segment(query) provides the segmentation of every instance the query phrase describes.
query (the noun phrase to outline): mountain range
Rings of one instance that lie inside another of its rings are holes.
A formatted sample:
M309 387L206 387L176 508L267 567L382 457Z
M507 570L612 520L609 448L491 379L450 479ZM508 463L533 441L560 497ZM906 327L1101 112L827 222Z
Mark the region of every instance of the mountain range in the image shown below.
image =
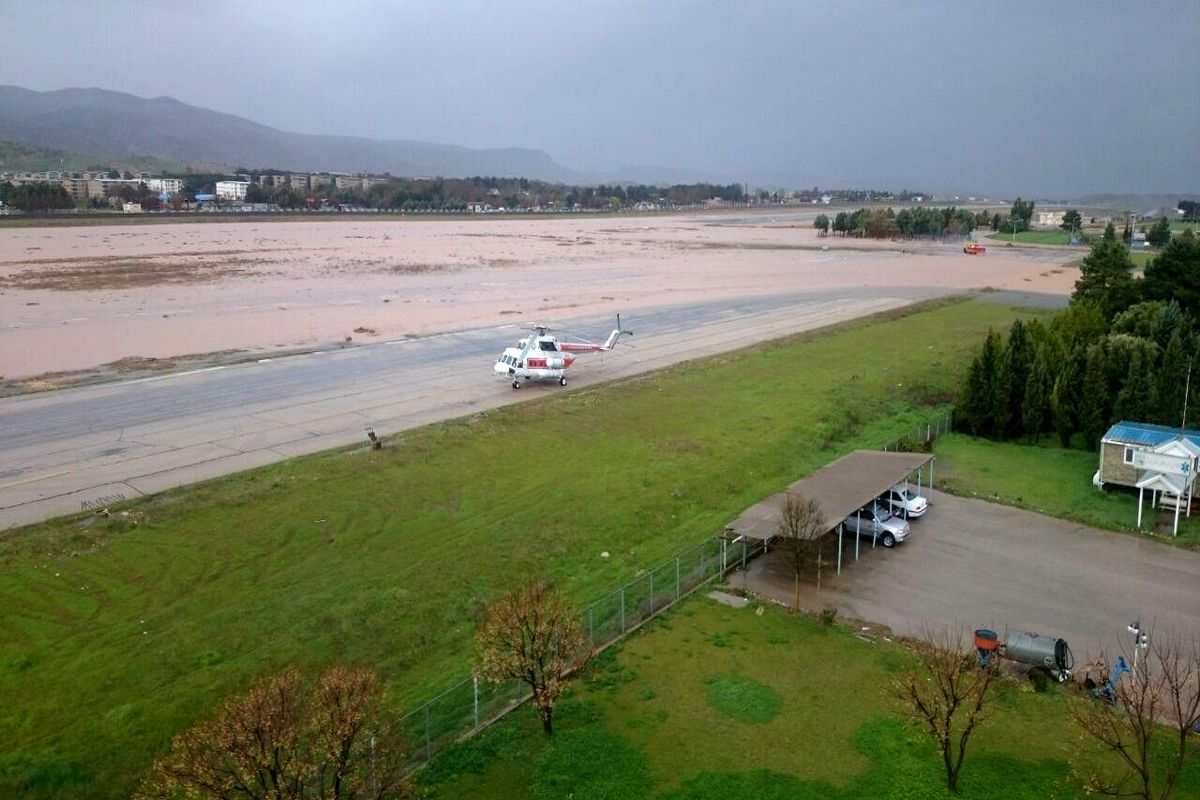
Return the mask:
M381 140L355 137L302 134L283 131L237 116L189 105L169 97L148 98L95 88L77 88L40 92L14 86L0 86L0 140L118 159L151 157L171 164L307 171L390 173L399 176L467 177L476 175L513 176L572 183L586 182L587 176L562 166L544 151L521 148L476 149L411 140Z

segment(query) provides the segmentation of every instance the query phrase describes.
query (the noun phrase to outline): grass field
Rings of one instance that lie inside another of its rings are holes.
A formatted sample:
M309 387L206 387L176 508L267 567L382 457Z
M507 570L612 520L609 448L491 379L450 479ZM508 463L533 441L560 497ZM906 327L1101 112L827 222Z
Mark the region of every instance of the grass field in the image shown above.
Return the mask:
M852 447L877 446L912 428L930 404L946 402L967 359L990 327L1003 328L1021 311L973 300L848 326L676 367L640 379L572 392L413 431L390 440L383 451L342 450L319 454L179 490L127 506L128 513L86 527L78 516L5 533L0 546L0 797L23 785L30 797L121 797L175 734L256 677L288 664L312 671L336 659L370 665L382 672L396 708L409 707L467 673L474 620L488 599L526 573L546 575L580 601L596 597L673 552L714 533L748 506Z
M860 638L844 627L824 628L812 619L776 608L735 610L696 596L600 658L564 699L554 737L548 743L529 709L520 710L480 736L445 751L418 778L436 800L541 800L545 798L655 798L670 800L924 798L947 798L941 759L931 741L906 726L884 686L911 656L898 645ZM1067 704L1079 701L1055 685L1037 694L1028 681L1006 681L994 715L979 729L960 778L961 798L1039 799L1084 797L1079 778L1070 775L1073 764L1086 772L1106 764L1076 752L1077 734L1067 719ZM1200 763L1194 762L1176 797L1195 797L1200 790Z
M1017 232L1014 237L1012 233L1000 231L989 234L986 238L1003 243L1013 241L1019 243L1045 245L1060 245L1065 246L1070 244L1068 232L1060 230L1030 230Z
M952 434L936 441L938 487L959 495L973 496L1103 528L1132 532L1136 525L1136 494L1116 490L1102 491L1092 486L1091 479L1098 466L1098 453L1060 448L1045 437L1040 445L993 441L960 434ZM1180 532L1177 538L1166 536L1162 540L1187 547L1200 546L1200 517L1180 520ZM1143 520L1146 530L1152 528L1150 507L1146 506Z

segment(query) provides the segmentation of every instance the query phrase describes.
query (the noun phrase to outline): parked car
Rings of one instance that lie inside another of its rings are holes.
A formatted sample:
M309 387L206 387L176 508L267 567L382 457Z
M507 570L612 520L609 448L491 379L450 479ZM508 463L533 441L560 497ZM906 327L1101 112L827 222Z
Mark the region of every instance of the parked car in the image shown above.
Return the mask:
M920 517L927 511L928 503L926 498L916 493L912 488L901 485L895 485L878 499L903 518L906 510L908 519Z
M851 534L857 533L859 537L876 541L889 548L907 539L910 530L909 523L896 515L884 503L877 501L854 512L842 523L844 531Z

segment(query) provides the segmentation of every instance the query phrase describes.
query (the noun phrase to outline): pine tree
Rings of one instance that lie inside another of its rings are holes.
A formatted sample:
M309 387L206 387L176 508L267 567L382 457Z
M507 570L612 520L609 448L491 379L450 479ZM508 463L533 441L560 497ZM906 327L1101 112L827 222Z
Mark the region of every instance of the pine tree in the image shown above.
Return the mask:
M1114 417L1121 420L1142 421L1148 419L1149 407L1153 399L1154 390L1153 379L1153 365L1140 349L1132 353L1127 377L1116 399L1114 407Z
M1001 346L999 335L990 329L988 335L970 368L967 381L959 400L958 409L967 428L973 435L988 435L994 430L993 405L993 398Z
M1050 421L1051 412L1050 397L1053 387L1051 379L1046 350L1042 349L1038 353L1025 388L1022 406L1022 423L1026 434L1033 436L1035 442L1040 440L1040 436L1047 428Z
M1104 351L1102 345L1094 344L1088 350L1078 408L1079 426L1089 450L1095 450L1106 428L1108 403L1107 386L1104 375Z
M1068 354L1054 382L1054 387L1051 397L1051 407L1054 427L1063 448L1070 447L1073 435L1079 428L1079 401L1082 391L1082 384L1087 356L1085 347L1077 344Z
M956 421L961 421L966 430L973 435L979 435L985 428L990 412L990 399L987 394L987 389L982 360L982 353L977 353L970 364L966 381L961 390L956 405Z
M1185 384L1187 380L1188 362L1184 349L1182 332L1177 329L1171 336L1165 349L1154 382L1153 399L1151 411L1154 421L1162 425L1176 426L1180 424L1183 411Z
M1108 242L1116 242L1116 235L1113 223L1110 221L1106 226L1103 235L1102 240L1107 243Z
M1112 320L1115 315L1126 309L1137 300L1138 288L1132 277L1133 265L1126 248L1114 242L1102 241L1095 244L1080 265L1080 276L1076 281L1072 301L1094 305L1101 310L1106 320Z
M1010 397L1009 424L1006 432L1009 437L1019 436L1023 428L1023 404L1027 384L1030 378L1035 356L1034 347L1027 328L1021 320L1017 318L1011 326L1005 354L1005 361L1009 374L1008 378Z
M1006 354L1003 358L994 383L992 398L992 414L995 436L1002 441L1006 439L1012 429L1014 417L1012 408L1014 392L1013 364Z

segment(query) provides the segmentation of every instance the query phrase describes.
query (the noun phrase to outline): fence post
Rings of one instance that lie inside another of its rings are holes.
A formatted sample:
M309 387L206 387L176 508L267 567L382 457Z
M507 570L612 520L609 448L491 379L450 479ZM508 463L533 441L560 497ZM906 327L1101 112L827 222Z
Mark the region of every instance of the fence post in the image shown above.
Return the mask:
M474 727L479 728L479 704L478 681L477 675L473 674L472 676L473 688L473 707Z
M654 593L654 570L652 569L649 574L650 594L650 612L649 616L653 617L655 612Z
M675 560L676 574L676 600L680 598L681 587L680 582L680 559L678 555Z
M431 723L430 704L426 704L425 709L425 728L426 750L426 761L431 760L432 751L431 750Z
M620 591L620 598L621 600L620 605L621 627L622 634L626 631L625 620L625 587L623 586Z
M594 645L595 641L594 623L594 604L588 608L588 618L589 636Z
M747 557L747 544L745 539L743 539L742 544L742 553L741 566L744 571L746 567Z

